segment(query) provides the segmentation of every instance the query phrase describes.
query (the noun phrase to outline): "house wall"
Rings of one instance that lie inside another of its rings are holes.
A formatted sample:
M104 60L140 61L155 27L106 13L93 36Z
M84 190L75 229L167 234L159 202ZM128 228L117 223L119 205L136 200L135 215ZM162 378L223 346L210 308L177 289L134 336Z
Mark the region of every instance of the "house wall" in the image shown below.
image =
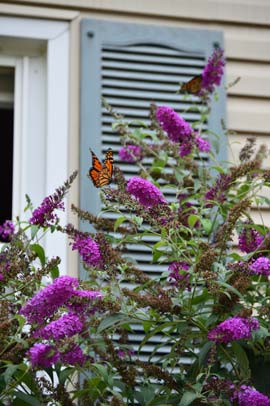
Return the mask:
M230 136L229 160L236 159L240 146L244 144L246 137L251 135L257 136L260 142L265 142L270 148L270 129L269 125L270 109L270 0L166 0L138 0L134 1L122 0L13 0L6 3L0 3L0 14L39 17L65 20L70 22L71 37L70 76L70 96L69 100L70 114L70 150L69 159L70 171L78 167L79 159L79 43L79 37L80 19L87 17L173 26L205 29L222 30L224 34L227 63L226 74L228 84L241 76L241 80L235 86L228 89L227 118L227 124L229 129L238 133ZM78 190L74 189L70 199L75 203L78 198ZM270 211L265 211L263 220L270 225Z

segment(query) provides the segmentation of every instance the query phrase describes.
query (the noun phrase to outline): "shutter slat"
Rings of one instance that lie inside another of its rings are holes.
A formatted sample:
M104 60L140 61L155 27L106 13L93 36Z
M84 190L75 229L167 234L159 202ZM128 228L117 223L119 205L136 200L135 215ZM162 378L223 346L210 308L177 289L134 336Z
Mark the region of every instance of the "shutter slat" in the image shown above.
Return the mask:
M112 96L117 97L122 103L124 99L142 99L149 102L149 103L154 101L157 104L167 102L167 103L174 102L180 102L182 97L175 93L170 94L162 93L151 91L143 91L145 92L139 91L133 90L132 95L129 90L121 89L107 88L103 88L103 96L107 99ZM195 96L190 96L189 99L191 101L199 101L199 98ZM179 87L179 86L175 90L175 92Z
M162 47L162 45L156 46L152 45L148 46L140 44L138 45L133 45L118 47L120 46L111 46L105 45L103 48L105 52L110 52L114 53L115 52L132 53L132 54L136 53L145 55L154 54L158 54L161 56L165 55L168 56L173 56L182 57L186 59L188 54L189 59L193 59L195 60L200 59L204 59L203 53L183 52L170 48L166 46Z
M104 60L102 63L102 68L108 68L118 70L146 72L152 72L153 74L158 73L163 73L176 75L181 73L182 74L186 73L187 77L188 75L192 76L197 75L201 73L202 69L198 67L190 66L185 67L181 66L174 65L168 66L161 64L154 64L132 63L128 64L124 61Z
M159 83L163 82L164 83L178 83L187 80L186 69L181 75L180 71L178 75L170 75L155 73L155 74L144 72L129 72L106 69L103 69L102 74L104 78L118 79L128 79L136 81L154 82Z
M196 67L203 68L205 62L204 59L192 59L176 56L171 56L156 54L145 54L141 55L134 52L132 53L120 52L116 51L112 52L108 52L103 49L102 58L103 61L120 61L125 63L129 63L133 64L138 62L144 64L155 64L160 65L162 60L163 64L167 66L175 66Z

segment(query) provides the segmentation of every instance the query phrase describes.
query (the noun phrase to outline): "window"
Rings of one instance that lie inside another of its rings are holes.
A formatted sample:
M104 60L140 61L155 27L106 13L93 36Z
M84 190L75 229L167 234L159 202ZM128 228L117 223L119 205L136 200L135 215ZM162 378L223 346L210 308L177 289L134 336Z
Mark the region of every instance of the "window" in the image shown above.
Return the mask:
M12 219L12 193L13 171L13 132L14 108L13 104L14 100L14 68L8 67L0 66L0 103L1 141L1 149L2 153L0 165L0 170L2 175L0 181L0 189L2 192L0 218L0 226L7 219Z
M9 166L13 169L9 171L9 187L12 183L12 208L11 204L11 193L9 193L10 199L5 217L12 218L7 214L12 212L12 217L19 216L24 219L25 193L30 196L35 206L39 204L45 196L51 193L69 177L68 159L68 105L69 41L68 23L43 19L16 18L0 16L0 38L1 42L0 57L0 77L3 71L10 75L14 74L13 84L14 88L14 107L13 147L9 143ZM61 269L62 273L67 273L67 239L57 235L44 240L45 249L48 256L59 255L62 260ZM10 93L12 88L11 75L6 80L6 86L10 82ZM63 223L67 223L67 215L65 211L62 215ZM7 167L2 172L2 178L7 177ZM0 144L3 148L3 134ZM3 130L3 125L1 125L1 135ZM8 120L5 110L6 120ZM12 180L10 177L12 171Z
M176 28L113 22L86 19L82 22L81 31L81 162L80 207L84 210L89 210L94 213L99 212L100 206L98 193L90 183L86 175L91 164L89 149L90 146L101 158L110 146L114 152L115 160L128 178L136 174L134 166L119 161L117 153L121 145L118 135L111 130L112 119L105 109L101 109L101 97L104 96L111 106L117 111L124 114L126 119L130 121L135 119L148 121L149 105L152 101L160 105L168 105L179 111L187 121L193 122L199 119L197 111L186 112L191 102L175 92L179 89L179 82L184 81L201 72L215 45L223 47L222 36L220 32L212 31ZM139 267L151 276L156 276L165 270L164 266L151 263L152 259L151 251L144 247L130 247L130 255L136 260ZM214 132L220 133L220 120L225 114L225 93L221 88L218 102L214 106L210 117L206 126ZM142 332L134 328L135 333L131 337L135 350L142 340ZM141 351L142 355L148 355L153 349L148 345ZM224 159L224 148L220 148L219 159ZM201 101L194 96L194 101L200 106ZM169 347L164 346L160 351L170 351ZM82 222L81 229L86 229L87 225Z

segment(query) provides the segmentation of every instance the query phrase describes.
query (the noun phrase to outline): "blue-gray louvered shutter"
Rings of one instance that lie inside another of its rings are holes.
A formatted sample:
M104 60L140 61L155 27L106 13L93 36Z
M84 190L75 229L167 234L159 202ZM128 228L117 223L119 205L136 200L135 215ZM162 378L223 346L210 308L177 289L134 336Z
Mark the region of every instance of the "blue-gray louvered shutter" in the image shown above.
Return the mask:
M98 213L100 209L100 203L98 190L94 188L87 176L91 160L89 152L89 146L102 158L109 147L113 150L116 164L120 166L127 178L135 174L136 166L118 161L117 153L120 147L119 137L111 128L112 118L101 106L101 98L103 95L116 111L124 114L127 120L138 119L148 122L149 104L153 101L159 105L164 104L175 108L188 121L192 122L197 121L199 117L197 111L182 112L188 109L191 100L185 100L182 95L175 94L179 87L179 82L184 81L201 72L215 45L223 46L222 33L215 31L175 28L153 25L122 23L90 19L84 19L81 24L81 110L80 122L81 126L80 167L80 207L93 213ZM138 262L138 266L150 275L155 276L165 270L164 266L158 266L151 263L151 251L143 247L130 247L130 254ZM221 129L220 119L225 117L225 93L221 86L219 93L219 100L215 103L209 120L206 127L219 134ZM142 339L142 332L137 331L133 337L135 349ZM225 159L225 141L220 150L219 159ZM151 352L153 348L149 343L144 348L145 356ZM160 337L152 337L153 345L160 341ZM170 347L163 346L160 351L170 351ZM199 98L194 97L198 104L200 104ZM82 223L82 229L87 226Z

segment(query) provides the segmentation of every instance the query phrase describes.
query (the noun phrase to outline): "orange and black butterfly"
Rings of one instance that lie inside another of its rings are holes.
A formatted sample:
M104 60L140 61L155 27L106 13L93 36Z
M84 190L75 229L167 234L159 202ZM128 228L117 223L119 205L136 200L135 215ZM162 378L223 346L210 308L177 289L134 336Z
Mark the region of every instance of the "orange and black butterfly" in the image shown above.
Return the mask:
M112 180L113 170L113 154L112 149L108 149L106 153L104 162L102 164L100 161L97 157L95 153L90 149L92 156L92 166L89 170L89 176L91 179L95 187L100 188L102 187L110 184Z
M182 84L181 88L180 89L180 93L185 93L193 94L195 95L199 93L202 87L202 75L197 75L187 82Z

